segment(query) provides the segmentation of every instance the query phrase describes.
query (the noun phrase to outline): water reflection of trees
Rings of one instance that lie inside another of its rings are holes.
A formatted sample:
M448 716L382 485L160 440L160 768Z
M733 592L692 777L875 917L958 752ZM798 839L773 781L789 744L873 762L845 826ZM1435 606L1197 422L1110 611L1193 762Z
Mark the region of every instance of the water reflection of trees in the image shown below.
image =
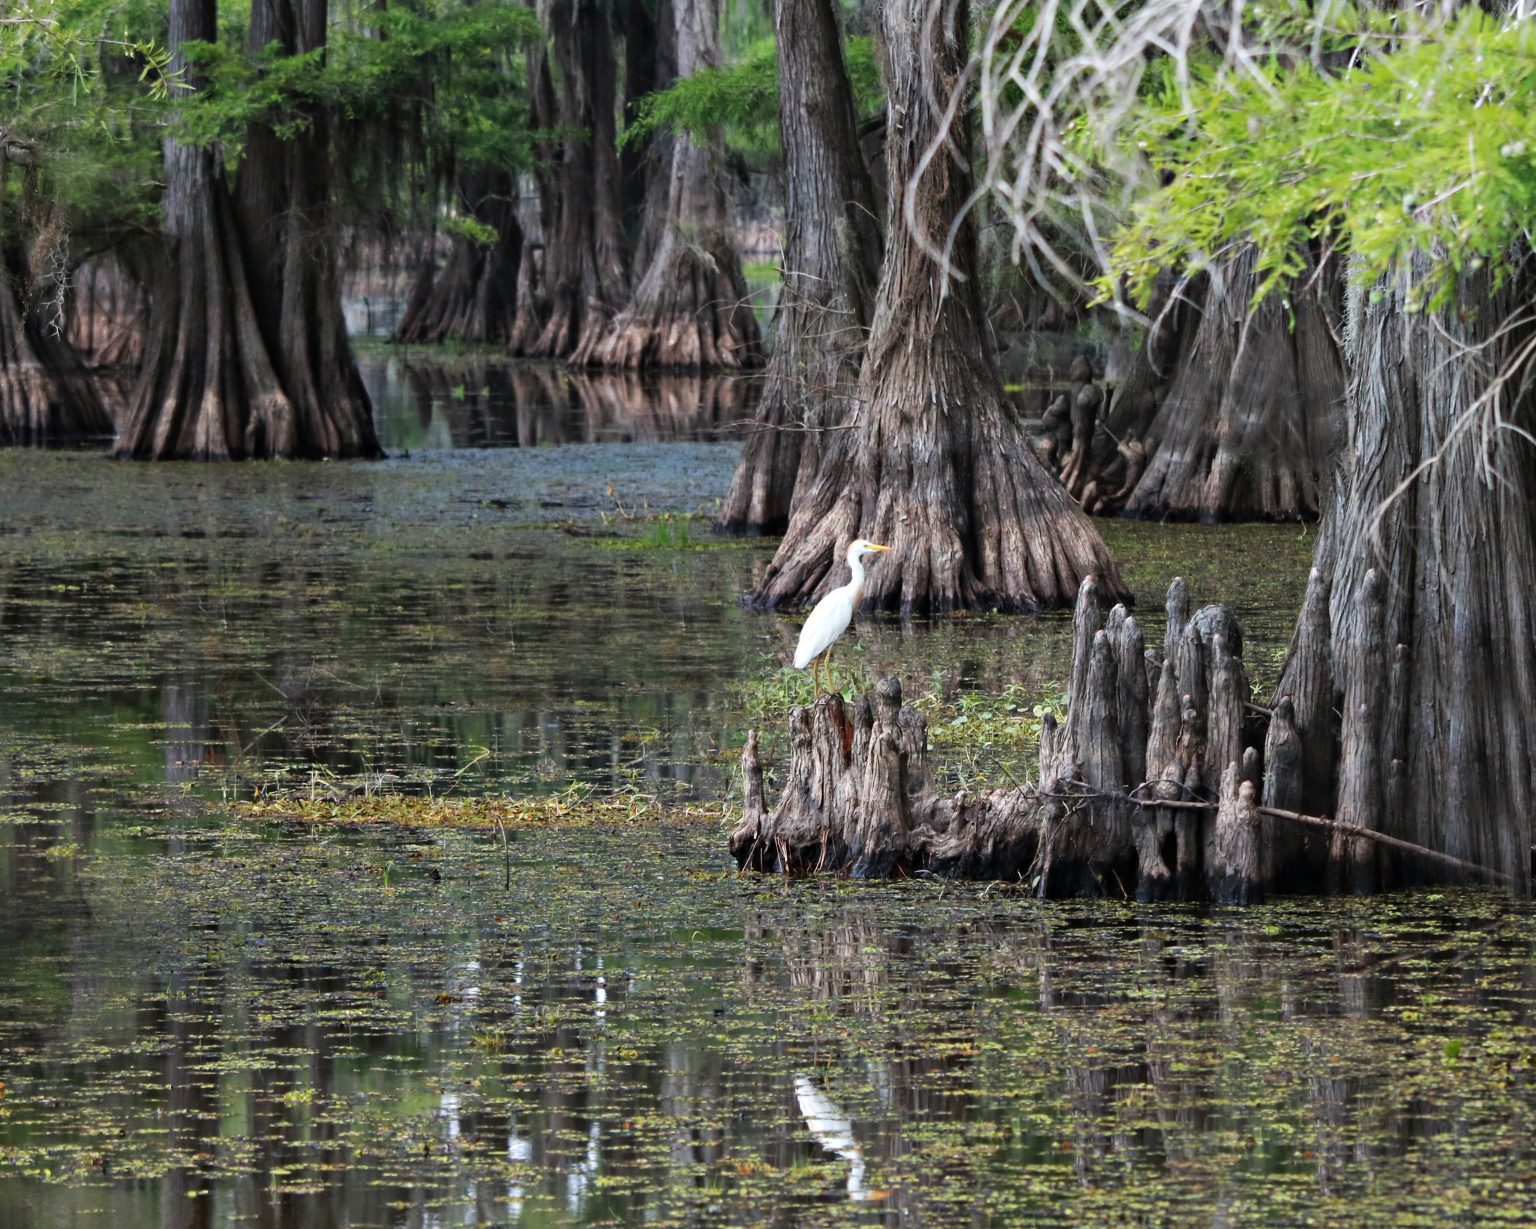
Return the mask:
M263 1026L263 1008L295 1000L324 1001L346 989L348 978L340 969L287 962L265 965L242 962L227 968L215 964L178 970L166 976L150 1000L161 1005L145 1019L164 1044L164 1113L169 1151L181 1161L169 1167L161 1181L161 1223L169 1229L196 1229L232 1221L265 1229L338 1229L349 1224L399 1224L398 1208L426 1205L428 1192L412 1182L378 1180L356 1138L342 1138L335 1109L345 1097L343 1075L398 1052L398 1044L387 1039L349 1037L311 1020Z
M0 1009L0 1078L5 1053L33 1048L67 1017L71 1005L68 986L52 977L37 978L28 972L27 962L38 954L65 950L76 930L91 919L90 897L79 873L97 829L97 813L84 780L41 780L23 751L13 746L0 746L0 815L7 819L0 827Z
M173 949L139 951L144 1000L134 1052L161 1051L160 1088L135 1084L140 1121L164 1113L177 1166L160 1181L166 1225L201 1226L214 1206L261 1226L518 1221L526 1215L719 1223L748 1206L763 1223L798 1224L809 1203L860 1199L864 1218L889 1225L1042 1214L1070 1199L1154 1198L1174 1223L1235 1200L1267 1170L1303 1175L1318 1197L1349 1198L1428 1138L1460 1136L1480 1110L1391 1087L1401 1041L1390 1008L1477 999L1483 969L1448 970L1432 984L1383 959L1381 943L1360 929L1341 925L1277 942L1259 924L1177 915L1004 909L947 921L934 887L929 911L880 900L770 902L708 967L673 957L650 969L623 946L482 918L458 932L410 938L413 913L391 896L375 918L334 886L302 875L288 885L328 919L334 896L344 933L281 921L290 912L273 900L229 931L211 916L188 949L182 920L162 931ZM91 1034L88 997L61 1031ZM344 1021L385 999L395 1005L371 1024Z
M1006 1181L1010 1168L1068 1158L1079 1187L1112 1191L1140 1174L1162 1183L1177 1177L1185 1194L1202 1200L1264 1172L1312 1169L1317 1194L1331 1198L1365 1189L1389 1159L1405 1157L1432 1137L1453 1138L1467 1130L1455 1107L1434 1108L1394 1083L1392 1028L1383 1017L1396 1003L1395 982L1371 970L1381 946L1351 927L1336 929L1311 952L1272 940L1254 923L1231 924L1205 935L1200 919L1180 925L1153 914L1098 951L1051 926L982 926L969 933L893 932L887 919L851 910L832 924L780 931L784 974L797 993L871 1025L855 1049L866 1070L846 1052L827 1065L873 1092L874 1115L854 1122L854 1134L875 1173L900 1171L902 1157L930 1145L909 1140L910 1129L935 1122L1010 1124L1008 1143L990 1157L972 1156L952 1171L940 1160L946 1182ZM979 1003L945 981L953 962L933 955L935 948L945 956L982 958L992 975L1025 998L1014 1011ZM746 965L748 982L773 977L774 961ZM911 1034L917 1019L937 1032L924 1042ZM1088 929L1102 944L1104 927Z
M576 558L554 558L544 544L419 575L378 568L366 555L239 553L217 540L173 568L115 569L109 584L29 565L23 581L32 600L0 602L0 627L14 662L42 664L25 686L0 688L0 728L37 732L63 745L96 746L104 724L141 773L158 762L158 777L174 783L264 776L285 769L300 783L313 773L320 788L388 773L415 782L453 775L476 759L486 775L590 781L608 788L661 779L718 783L713 750L735 727L727 713L709 710L718 680L740 669L734 624L685 642L665 633L720 600L722 583L699 568L645 568L624 554L582 548ZM603 621L603 651L592 651L593 619Z
M450 362L408 360L402 365L421 429L428 433L436 421L444 423L453 448L530 447L580 443L739 439L742 424L751 419L760 387L758 378L746 376L574 372L556 364L516 363L472 356Z

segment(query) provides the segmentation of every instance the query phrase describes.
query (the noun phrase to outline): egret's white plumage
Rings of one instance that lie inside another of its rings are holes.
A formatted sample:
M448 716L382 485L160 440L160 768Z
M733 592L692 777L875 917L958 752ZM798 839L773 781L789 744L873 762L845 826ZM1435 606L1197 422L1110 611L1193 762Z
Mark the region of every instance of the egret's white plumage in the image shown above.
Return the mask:
M887 551L889 547L860 539L851 543L847 552L847 561L852 573L851 582L830 592L816 604L801 631L794 657L794 668L803 669L831 647L848 627L861 599L865 573L862 556L869 553Z

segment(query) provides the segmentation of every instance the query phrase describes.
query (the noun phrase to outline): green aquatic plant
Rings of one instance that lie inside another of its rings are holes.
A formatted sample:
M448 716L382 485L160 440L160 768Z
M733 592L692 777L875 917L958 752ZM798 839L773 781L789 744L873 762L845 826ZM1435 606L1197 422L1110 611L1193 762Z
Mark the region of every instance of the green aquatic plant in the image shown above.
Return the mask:
M675 550L688 549L691 545L690 538L689 519L664 515L651 520L642 536L635 545L642 549Z
M1027 688L1011 683L995 695L965 690L946 697L936 690L921 691L911 702L928 719L929 747L951 747L1012 748L1022 752L1038 746L1041 721L1047 711L1059 719L1065 715L1065 693L1059 694L1044 702L1032 696Z
M1040 721L1047 710L1059 718L1064 715L1065 693L1041 700L1020 684L1008 684L995 694L965 690L946 693L940 680L930 680L929 685L907 698L907 702L920 711L928 723L929 747L995 746L1022 749L1038 744ZM792 706L810 704L815 698L815 689L808 672L785 666L745 680L739 686L740 703L748 718L761 721L781 717ZM855 648L847 661L834 660L828 668L829 689L853 699L872 687L874 680Z
M816 698L816 685L808 670L798 670L786 664L773 665L777 659L763 658L764 672L741 680L735 686L734 697L748 719L756 721L781 720L791 707L811 704ZM856 648L850 646L842 659L834 658L823 670L828 690L854 698L874 683Z

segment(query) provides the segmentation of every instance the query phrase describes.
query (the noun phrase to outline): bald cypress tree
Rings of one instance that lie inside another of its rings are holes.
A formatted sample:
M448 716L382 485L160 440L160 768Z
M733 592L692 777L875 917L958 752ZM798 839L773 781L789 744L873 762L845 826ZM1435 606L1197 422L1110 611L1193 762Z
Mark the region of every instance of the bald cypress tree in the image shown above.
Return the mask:
M726 199L715 154L706 141L684 131L669 138L664 213L658 220L658 235L645 270L637 272L633 295L602 335L576 350L573 362L596 367L689 370L756 367L762 363L761 340L739 260L730 235ZM670 0L677 73L684 77L720 66L718 0Z
M62 158L79 159L81 150L66 147L68 136L84 127L66 89L59 91L60 78L84 71L72 63L63 73L59 61L69 54L69 34L58 20L32 22L24 16L6 28L0 47L0 93L11 101L0 107L0 444L39 444L110 435L113 427L86 370L69 343L72 217L57 195L52 172ZM82 93L89 96L99 77L78 82Z
M597 0L551 0L547 9L550 45L549 66L553 71L552 113L563 136L561 151L549 175L543 274L545 316L541 332L520 348L531 356L569 359L589 352L602 341L612 317L628 299L629 275L623 219L622 189L623 175L617 148L616 52L608 12Z
M28 289L34 285L25 248L14 242L0 242L0 445L53 443L111 435L112 425L86 369L63 335L40 316Z
M1287 373L1244 374L1243 344L1264 332L1293 339L1301 371L1316 250L1349 254L1341 437L1326 459L1318 496L1324 513L1311 577L1265 739L1262 801L1277 808L1334 815L1345 828L1326 842L1277 844L1270 865L1276 886L1319 887L1319 864L1336 890L1364 890L1448 874L1445 862L1387 850L1347 829L1368 829L1492 871L1529 893L1536 776L1536 610L1536 322L1530 310L1536 279L1528 216L1536 171L1513 120L1536 105L1529 15L1451 6L1396 15L1390 29L1360 11L1345 25L1193 0L1164 0L1128 23L1111 22L1055 42L1057 26L1008 27L1021 5L1000 12L989 51L1010 67L987 85L995 122L992 175L1025 243L1038 238L1040 217L1077 216L1121 225L1102 257L1107 287L1148 287L1163 270L1243 272L1242 295L1205 312L1203 365L1190 376L1216 387L1244 380L1256 406L1291 393ZM1211 33L1198 83L1181 75L1178 34ZM1221 482L1222 437L1181 438L1212 458L1207 482ZM1033 42L1002 55L1003 31L1022 28Z
M859 144L853 97L832 0L775 0L774 17L778 55L780 142L784 158L785 228L781 287L763 393L716 527L724 533L783 533L796 498L807 493L823 454L828 433L851 414L879 277L883 224Z
M165 140L164 257L152 293L153 310L144 361L118 443L119 456L144 459L190 458L215 460L270 457L371 457L380 455L370 410L343 327L329 223L325 118L318 108L309 108L303 134L287 141L258 125L252 132L236 211L217 146ZM252 38L277 42L289 52L322 49L327 28L324 0L259 0L252 10ZM173 64L194 89L200 81L184 53L189 41L214 41L217 31L215 0L172 0L169 33Z
M865 606L918 612L990 607L1018 611L1068 603L1085 575L1096 574L1107 595L1126 592L1094 526L1037 459L1002 386L986 342L977 284L968 127L964 108L948 113L967 61L968 13L963 3L940 11L922 0L888 0L882 15L889 111L902 121L888 126L886 156L892 214L882 274L858 386L857 413L829 444L809 489L793 510L786 536L752 598L768 607L807 603L843 581L836 566L848 541L861 536L894 548L869 577Z

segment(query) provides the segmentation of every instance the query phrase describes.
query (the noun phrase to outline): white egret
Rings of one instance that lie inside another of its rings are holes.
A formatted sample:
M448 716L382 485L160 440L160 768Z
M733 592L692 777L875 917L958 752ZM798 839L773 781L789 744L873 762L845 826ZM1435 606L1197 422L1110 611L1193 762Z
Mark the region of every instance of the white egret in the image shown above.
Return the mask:
M832 646L848 627L861 599L865 576L862 555L887 551L892 548L858 538L849 545L846 558L852 574L851 581L827 594L817 603L801 630L794 657L794 668L801 669L814 662L819 666L824 656L830 660ZM818 669L813 668L813 679L820 685Z

